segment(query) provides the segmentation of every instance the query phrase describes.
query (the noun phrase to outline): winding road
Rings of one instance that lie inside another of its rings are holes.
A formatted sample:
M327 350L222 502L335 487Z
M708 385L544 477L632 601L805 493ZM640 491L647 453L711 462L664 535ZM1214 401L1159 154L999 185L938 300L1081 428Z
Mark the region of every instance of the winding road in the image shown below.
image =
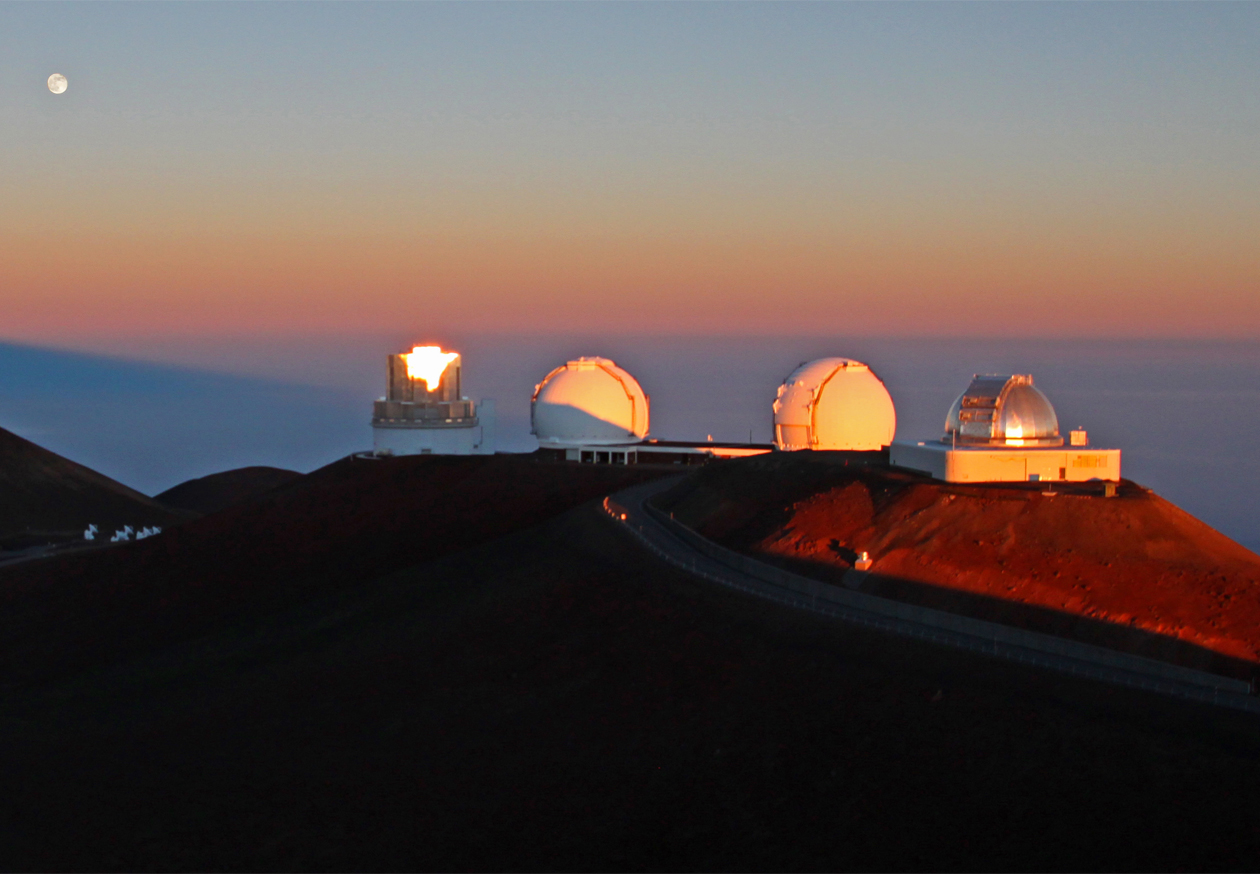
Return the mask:
M632 487L604 498L603 512L662 560L700 577L755 596L882 631L1105 682L1260 714L1260 699L1252 696L1247 682L1074 641L883 598L791 573L720 546L650 506L649 499L673 486L681 478L673 477Z

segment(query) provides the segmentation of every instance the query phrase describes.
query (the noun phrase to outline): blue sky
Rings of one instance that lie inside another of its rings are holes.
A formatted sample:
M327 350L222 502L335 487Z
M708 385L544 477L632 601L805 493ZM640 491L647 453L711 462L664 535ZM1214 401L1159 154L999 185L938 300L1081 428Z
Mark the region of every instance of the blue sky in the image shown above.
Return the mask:
M403 307L442 329L499 328L715 332L751 331L787 309L795 332L853 324L883 332L1253 336L1260 328L1260 150L1260 4L389 3L21 4L0 5L0 150L0 252L14 268L0 283L11 338L66 342L128 334L390 329ZM69 76L70 91L54 98L43 83L54 70ZM845 301L845 320L825 313L833 300ZM664 319L657 304L683 300Z

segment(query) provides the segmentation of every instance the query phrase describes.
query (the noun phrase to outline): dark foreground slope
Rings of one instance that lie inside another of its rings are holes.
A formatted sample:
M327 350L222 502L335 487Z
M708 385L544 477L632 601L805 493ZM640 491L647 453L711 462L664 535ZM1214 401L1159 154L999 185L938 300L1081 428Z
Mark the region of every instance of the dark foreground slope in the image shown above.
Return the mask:
M839 583L859 551L867 551L875 562L862 590L888 597L1077 638L1191 666L1247 677L1253 675L1260 660L1260 557L1149 491L1126 482L1116 498L1104 498L1099 484L983 485L945 484L869 462L870 453L785 453L710 467L672 490L660 503L678 519L733 548Z
M0 428L0 551L18 549L45 543L81 540L88 524L96 524L106 538L114 531L128 525L137 529L148 526L169 526L185 517L122 484Z
M1260 738L1254 718L1086 683L855 629L719 589L658 564L589 506L546 523L367 584L292 602L286 610L251 617L194 641L8 695L0 719L7 753L0 759L5 867L21 869L588 870L619 869L1251 869L1260 858Z
M208 633L220 624L250 613L284 608L295 601L365 585L385 573L458 551L534 524L615 489L662 475L648 468L577 467L540 463L528 456L414 457L391 459L344 459L310 474L290 486L144 540L98 552L67 555L0 570L0 673L12 684L36 682Z
M539 465L520 458L341 463L275 495L148 541L57 565L56 585L89 600L40 598L31 578L0 574L8 659L0 721L0 858L8 869L496 870L501 869L1251 869L1260 859L1260 723L1250 716L1088 683L862 630L715 587L658 563L590 503L568 510L586 494L652 472ZM13 633L24 621L37 626L41 637Z
M155 496L155 500L166 506L207 515L255 498L300 479L303 475L295 471L265 466L252 466L220 472L181 483Z

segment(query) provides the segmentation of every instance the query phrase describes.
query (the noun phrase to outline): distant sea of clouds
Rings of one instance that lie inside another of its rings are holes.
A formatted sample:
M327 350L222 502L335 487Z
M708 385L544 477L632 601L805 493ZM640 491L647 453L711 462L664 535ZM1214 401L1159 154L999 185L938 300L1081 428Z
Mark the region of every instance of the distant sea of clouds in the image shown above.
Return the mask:
M864 359L885 380L897 406L899 439L939 437L947 408L975 372L1030 373L1056 406L1063 429L1084 425L1093 443L1122 448L1124 473L1255 550L1260 542L1260 344L1238 341L1037 341L818 337L606 336L466 336L439 337L462 353L465 394L498 401L500 450L531 451L536 445L529 433L529 399L534 386L552 367L580 354L609 356L635 374L651 396L652 435L668 439L770 440L770 403L781 379L802 361L828 354ZM0 342L0 426L152 495L187 479L244 465L268 465L308 471L371 445L370 402L384 392L384 356L426 336L371 336L136 340L92 353Z

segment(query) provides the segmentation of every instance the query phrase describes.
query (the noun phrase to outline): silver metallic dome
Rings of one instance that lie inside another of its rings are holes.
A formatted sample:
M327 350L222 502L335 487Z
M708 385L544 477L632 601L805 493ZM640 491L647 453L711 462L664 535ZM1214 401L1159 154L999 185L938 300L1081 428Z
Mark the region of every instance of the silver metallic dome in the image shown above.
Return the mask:
M1063 444L1055 411L1047 397L1034 386L1032 375L978 375L967 389L953 404L947 416L944 441L965 444L1025 446L1057 446Z

